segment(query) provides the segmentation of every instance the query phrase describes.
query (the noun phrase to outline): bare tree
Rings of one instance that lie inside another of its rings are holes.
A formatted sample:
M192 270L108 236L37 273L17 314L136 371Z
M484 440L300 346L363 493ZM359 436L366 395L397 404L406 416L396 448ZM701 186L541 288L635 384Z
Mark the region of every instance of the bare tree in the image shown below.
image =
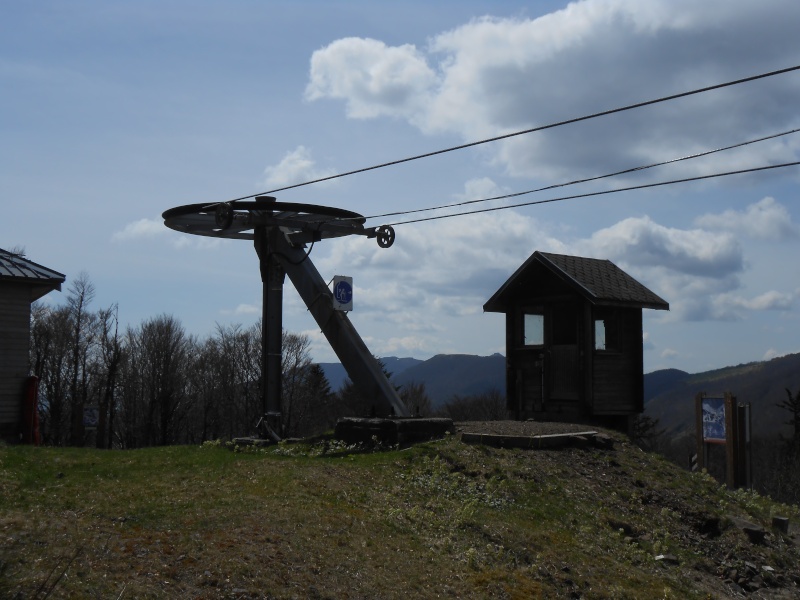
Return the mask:
M793 396L791 390L787 388L785 388L787 399L781 402L776 404L776 406L789 412L791 418L785 423L793 427L793 439L796 444L800 444L800 389L795 396Z
M70 369L69 363L71 332L69 309L65 307L52 308L38 302L32 305L31 318L31 365L33 374L40 379L40 413L42 420L42 435L45 444L61 445L65 440L70 417L69 394Z
M283 330L282 335L282 358L281 362L282 390L282 426L284 435L291 436L298 435L312 408L313 400L307 392L306 379L311 362L309 353L310 341L307 335L290 333Z
M202 343L187 334L178 320L168 314L149 319L120 333L117 304L93 313L89 308L96 292L87 274L82 273L71 285L65 306L52 308L40 303L33 303L31 317L30 370L40 378L42 427L45 443L82 445L86 440L84 409L97 404L98 418L95 445L101 449L118 445L125 448L201 441L222 436L231 437L252 432L262 412L260 389L261 371L261 323L245 329L240 325L218 325L214 335ZM303 435L331 426L336 404L323 370L310 362L308 336L284 333L282 414L288 435Z
M424 383L410 382L401 387L399 394L400 398L411 415L416 416L430 416L433 411L431 401L425 389Z
M457 395L453 396L438 412L443 416L449 417L456 421L491 421L508 419L508 414L505 396L495 389L478 395L462 397Z
M224 412L220 404L218 391L219 383L216 372L220 358L218 345L212 337L197 345L194 357L189 366L187 386L187 392L192 399L188 410L187 441L191 443L196 443L221 437L224 427L223 422Z
M180 440L179 427L188 412L187 377L190 352L196 345L194 339L188 336L178 320L167 314L146 321L136 329L129 328L126 334L126 342L128 353L123 381L124 388L120 408L123 412L124 430L122 434L123 445L129 447L152 445L167 445Z
M123 349L119 334L118 307L115 303L112 307L98 311L97 316L100 360L98 362L98 376L102 390L99 407L99 420L97 429L96 448L111 448L113 444L113 439L115 408L115 395L118 383L118 372L123 356Z
M261 412L261 403L258 384L260 376L260 327L256 326L246 329L238 324L224 326L218 324L213 336L198 346L191 366L193 373L190 384L195 401L190 408L191 422L187 428L193 437L205 438L223 436L230 438L251 432Z
M95 289L86 272L81 272L77 278L72 282L67 298L67 303L71 324L71 356L70 369L71 373L70 394L70 410L71 416L70 439L72 445L81 446L84 441L83 413L88 394L88 372L87 365L90 347L93 341L95 317L87 308L95 296Z

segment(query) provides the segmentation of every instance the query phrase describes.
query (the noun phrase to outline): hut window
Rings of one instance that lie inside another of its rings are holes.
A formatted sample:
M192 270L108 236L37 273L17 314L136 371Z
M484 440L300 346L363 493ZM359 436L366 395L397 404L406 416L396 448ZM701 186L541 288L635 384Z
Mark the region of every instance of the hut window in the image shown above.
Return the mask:
M602 350L611 351L619 350L619 341L617 321L615 313L608 312L597 315L594 320L595 350L604 351Z
M529 346L539 346L544 344L544 316L541 314L532 314L526 313L524 316L524 345Z

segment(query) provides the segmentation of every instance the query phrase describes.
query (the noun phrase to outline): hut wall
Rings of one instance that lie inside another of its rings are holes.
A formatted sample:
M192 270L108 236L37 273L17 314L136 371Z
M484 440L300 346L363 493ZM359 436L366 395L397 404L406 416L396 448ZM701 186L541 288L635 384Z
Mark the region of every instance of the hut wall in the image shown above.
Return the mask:
M27 285L4 283L0 285L0 438L14 440L19 432L24 384L29 372L30 318L30 291Z
M630 310L617 309L614 313L615 327L613 332L614 340L614 347L604 350L594 350L592 375L593 391L593 414L598 415L629 414L641 411L643 400L642 349L642 317L640 309Z

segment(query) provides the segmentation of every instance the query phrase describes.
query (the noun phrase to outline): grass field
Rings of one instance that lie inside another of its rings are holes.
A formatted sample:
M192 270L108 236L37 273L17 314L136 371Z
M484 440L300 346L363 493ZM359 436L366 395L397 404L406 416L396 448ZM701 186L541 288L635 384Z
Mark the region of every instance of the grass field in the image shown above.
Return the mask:
M724 598L748 586L789 598L799 596L800 554L793 536L769 532L762 544L754 544L731 521L736 516L769 527L771 515L780 514L798 520L797 508L777 505L752 493L727 491L705 474L689 474L615 436L615 449L501 450L462 444L456 436L406 449L359 449L332 441L274 446L264 450L234 451L222 444L121 451L0 446L0 598Z

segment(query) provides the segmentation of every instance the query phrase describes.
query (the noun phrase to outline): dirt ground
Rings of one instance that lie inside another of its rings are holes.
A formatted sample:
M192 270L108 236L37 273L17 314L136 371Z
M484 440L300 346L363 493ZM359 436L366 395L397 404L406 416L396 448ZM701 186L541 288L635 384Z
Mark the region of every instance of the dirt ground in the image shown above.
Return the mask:
M481 422L456 422L456 433L487 434L527 437L594 431L614 435L619 443L620 450L610 462L593 452L582 452L578 461L573 451L547 452L537 455L540 461L567 464L589 495L608 498L608 471L614 469L613 479L625 489L641 496L639 503L624 502L621 494L615 494L616 501L608 504L616 515L608 524L612 529L624 531L625 538L633 545L652 541L653 533L636 518L644 511L656 510L650 513L652 529L668 529L672 543L685 550L690 550L700 557L693 566L695 584L700 588L707 586L709 597L719 597L721 581L726 598L760 598L774 600L800 599L800 567L796 559L800 545L800 533L793 523L787 536L755 525L743 519L746 515L740 512L721 515L707 504L708 498L695 498L683 488L666 485L651 485L652 481L632 477L627 459L637 455L624 449L633 447L631 443L605 429L583 424L510 420ZM749 540L743 531L750 525L765 532L763 538L756 541ZM679 516L676 522L666 518L673 514Z

